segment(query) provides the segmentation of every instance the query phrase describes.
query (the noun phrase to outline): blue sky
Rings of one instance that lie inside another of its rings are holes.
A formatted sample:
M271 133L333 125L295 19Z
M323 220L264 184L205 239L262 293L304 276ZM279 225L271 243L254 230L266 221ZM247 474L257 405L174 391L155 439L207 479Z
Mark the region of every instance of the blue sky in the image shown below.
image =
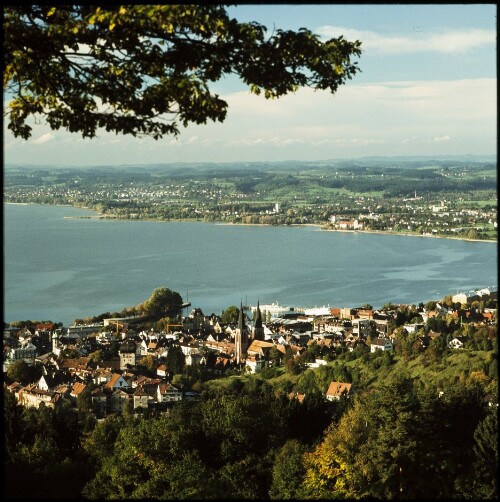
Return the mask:
M139 164L181 162L209 162L319 160L369 156L495 154L497 149L496 4L330 4L282 4L268 5L246 4L227 8L231 15L242 21L257 21L269 28L294 29L305 27L327 39L342 35L349 40L360 39L363 51L358 61L361 72L333 95L326 91L299 90L294 94L272 101L250 94L247 88L235 78L226 78L212 87L230 104L226 122L183 128L178 139L168 137L158 141L103 132L91 140L61 131L52 131L43 124L36 125L31 140L14 139L8 130L4 132L4 158L6 164L36 164L69 166Z

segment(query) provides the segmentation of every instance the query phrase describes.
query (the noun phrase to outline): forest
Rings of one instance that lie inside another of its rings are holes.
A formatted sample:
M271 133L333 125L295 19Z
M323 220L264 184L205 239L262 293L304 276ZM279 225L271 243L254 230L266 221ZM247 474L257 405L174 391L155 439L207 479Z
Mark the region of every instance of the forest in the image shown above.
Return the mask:
M175 402L167 414L149 415L124 412L97 422L86 406L85 397L79 398L78 407L22 408L10 392L4 391L5 478L4 493L8 498L175 499L497 499L498 440L497 417L497 337L483 344L477 331L478 343L457 352L436 341L424 353L403 344L395 353L356 351L338 354L330 364L313 369L270 368L254 375L232 374L204 381L193 367L185 378L198 379L199 400ZM324 391L331 380L355 382L356 393L331 402L324 400Z

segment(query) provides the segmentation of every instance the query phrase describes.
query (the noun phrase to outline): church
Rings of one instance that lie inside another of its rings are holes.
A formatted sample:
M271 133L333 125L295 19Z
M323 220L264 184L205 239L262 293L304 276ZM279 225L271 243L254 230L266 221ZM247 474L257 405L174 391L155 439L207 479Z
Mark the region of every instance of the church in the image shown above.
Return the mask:
M254 341L264 341L264 330L259 303L257 305L255 322L250 333L248 327L245 323L242 304L240 304L240 308L238 321L235 333L235 360L238 365L245 362L250 344Z

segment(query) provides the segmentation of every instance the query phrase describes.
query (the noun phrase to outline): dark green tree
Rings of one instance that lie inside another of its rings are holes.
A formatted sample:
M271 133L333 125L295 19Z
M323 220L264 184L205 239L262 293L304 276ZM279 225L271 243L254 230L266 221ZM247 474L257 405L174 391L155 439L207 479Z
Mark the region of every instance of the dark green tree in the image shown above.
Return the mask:
M30 117L43 117L52 129L64 128L90 138L96 136L98 129L133 135L149 135L156 139L179 132L178 121L185 127L190 123L203 124L208 120L223 122L227 113L227 103L209 90L209 84L234 73L257 95L263 93L266 98L277 98L305 86L334 93L359 70L351 58L361 54L359 41L349 42L341 36L325 42L304 27L296 32L278 29L266 38L266 27L255 22L242 23L230 18L224 5L209 4L193 5L68 5L52 7L43 5L9 5L4 8L4 89L12 98L8 106L8 127L17 137L30 138L32 128L27 122Z
M42 375L42 369L40 365L35 365L29 364L23 360L17 360L10 364L7 370L7 375L8 379L12 382L17 382L25 386L31 383L33 383L40 379Z
M173 291L165 287L161 287L154 290L150 297L142 305L142 310L144 314L153 318L158 319L178 312L182 304L182 298L179 293Z
M473 446L474 457L473 494L475 499L490 500L494 500L498 498L498 417L497 410L491 410L479 424L474 433L474 448Z
M236 324L238 320L240 310L237 306L233 305L228 307L222 312L221 317L221 321L226 324Z
M6 457L5 460L6 464L12 461L12 457L22 433L22 407L18 404L14 394L8 390L4 390L4 444Z
M303 456L306 451L306 447L297 440L293 439L287 441L280 450L276 456L273 466L273 474L272 485L269 494L271 499L282 500L297 500L302 499L302 488L303 478L305 474L305 468L303 460Z
M173 375L178 374L182 374L185 366L185 357L180 346L176 345L170 347L167 354L165 364L169 373Z

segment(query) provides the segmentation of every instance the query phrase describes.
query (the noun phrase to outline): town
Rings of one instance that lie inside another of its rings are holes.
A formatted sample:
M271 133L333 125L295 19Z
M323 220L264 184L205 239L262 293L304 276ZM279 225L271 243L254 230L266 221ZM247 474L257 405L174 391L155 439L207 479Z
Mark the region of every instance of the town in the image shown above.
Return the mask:
M14 322L4 327L4 388L15 395L22 406L39 408L41 404L54 408L65 403L82 411L93 413L97 419L124 413L138 413L153 414L168 411L172 404L184 399L197 399L205 381L232 375L271 373L279 370L295 374L330 363L343 353L352 353L354 358L378 351L399 354L430 351L435 344L450 349L472 348L491 351L496 335L497 309L497 291L491 287L446 297L440 302L431 301L417 305L387 305L377 310L370 305L354 308L327 308L303 309L274 304L250 307L229 306L220 316L205 314L197 307L186 316L166 317L155 323L145 323L142 316L105 318L98 322L79 320L68 328L53 322ZM332 382L324 394L324 400L339 399L343 393L351 394L359 382ZM300 392L291 392L292 396L303 398Z
M140 220L222 222L240 224L294 225L314 224L329 230L381 232L497 241L497 220L496 167L494 162L448 162L436 160L424 162L395 162L388 159L383 161L362 161L346 163L259 164L255 166L235 163L230 165L172 166L129 168L72 169L6 168L4 180L4 202L21 203L64 204L95 210L96 217Z

